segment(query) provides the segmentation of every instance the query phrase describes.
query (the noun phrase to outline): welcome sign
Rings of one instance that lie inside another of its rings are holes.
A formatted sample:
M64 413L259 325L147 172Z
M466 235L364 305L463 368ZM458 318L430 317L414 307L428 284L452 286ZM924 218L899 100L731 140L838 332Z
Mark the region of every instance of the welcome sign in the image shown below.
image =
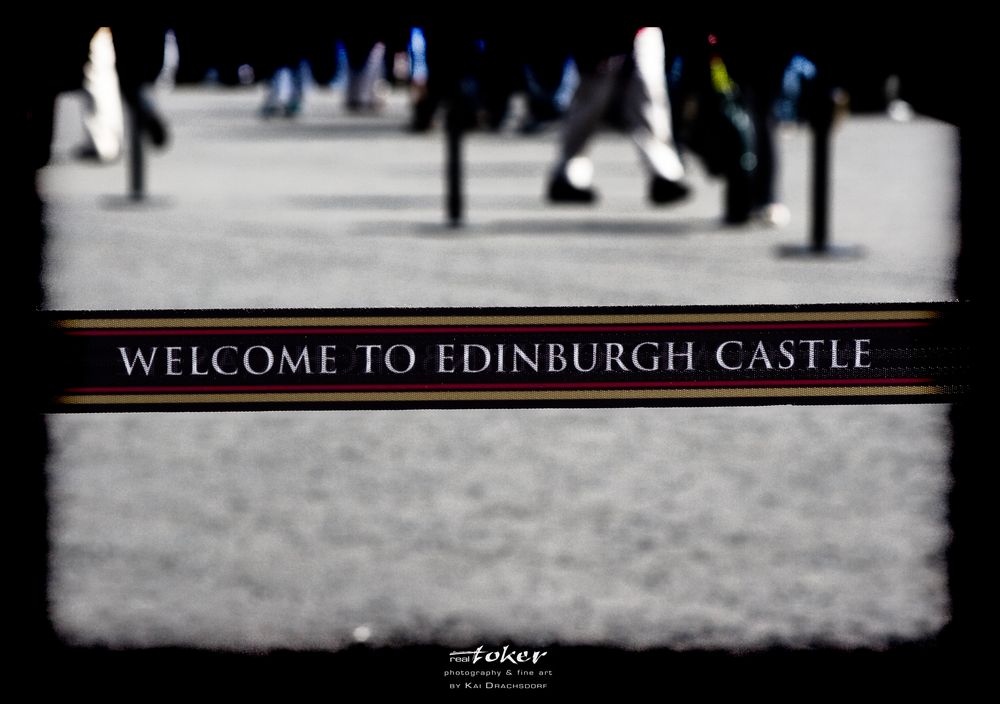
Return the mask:
M56 372L49 410L60 412L100 411L640 406L941 402L957 400L969 391L970 344L961 304L932 304L486 309L413 309L53 312L47 321Z

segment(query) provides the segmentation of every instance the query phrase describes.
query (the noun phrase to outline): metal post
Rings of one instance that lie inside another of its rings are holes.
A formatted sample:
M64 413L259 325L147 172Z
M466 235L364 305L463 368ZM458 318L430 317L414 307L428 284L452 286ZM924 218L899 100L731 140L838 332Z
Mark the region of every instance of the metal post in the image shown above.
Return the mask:
M830 148L832 120L832 114L822 116L813 123L813 150L811 250L818 254L827 251L829 226L830 172Z
M131 118L130 131L129 187L129 198L133 201L142 201L145 197L145 163L143 149L143 120L142 111L137 104L132 104L130 111Z
M780 256L797 257L856 258L863 255L863 248L857 245L834 245L830 243L832 144L833 127L836 105L832 88L828 86L814 86L810 122L813 133L810 241L805 245L780 245L779 252Z
M460 102L457 97L449 101L446 117L446 205L448 224L453 227L462 226L464 214L464 202L462 184L462 113Z

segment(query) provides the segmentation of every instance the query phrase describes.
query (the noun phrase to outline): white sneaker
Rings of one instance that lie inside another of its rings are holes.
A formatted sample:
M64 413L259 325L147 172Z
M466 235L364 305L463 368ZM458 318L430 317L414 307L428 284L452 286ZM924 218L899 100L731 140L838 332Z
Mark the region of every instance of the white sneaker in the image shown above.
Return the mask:
M788 225L791 219L790 211L783 203L771 203L761 208L756 210L752 213L751 218L754 222L765 225L769 227L782 228Z

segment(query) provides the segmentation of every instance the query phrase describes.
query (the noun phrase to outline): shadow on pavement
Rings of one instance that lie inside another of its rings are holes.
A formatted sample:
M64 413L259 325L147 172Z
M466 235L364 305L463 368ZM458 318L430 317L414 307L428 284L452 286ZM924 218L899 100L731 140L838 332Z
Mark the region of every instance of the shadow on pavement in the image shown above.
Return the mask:
M351 121L332 121L332 116L330 122L272 121L232 125L227 123L224 129L213 133L213 137L220 140L238 141L293 141L352 138L364 139L397 135L401 138L409 136L404 127L394 120L359 118L357 122Z
M469 224L456 228L443 223L415 223L412 231L419 235L439 235L446 234L453 237L512 235L560 236L581 235L639 237L676 237L702 233L711 234L720 231L720 222L714 218L690 218L658 221L621 218L604 219L591 217L583 219L573 218L527 218L501 219ZM400 230L399 223L370 223L365 223L364 230L372 229L393 234L410 234Z

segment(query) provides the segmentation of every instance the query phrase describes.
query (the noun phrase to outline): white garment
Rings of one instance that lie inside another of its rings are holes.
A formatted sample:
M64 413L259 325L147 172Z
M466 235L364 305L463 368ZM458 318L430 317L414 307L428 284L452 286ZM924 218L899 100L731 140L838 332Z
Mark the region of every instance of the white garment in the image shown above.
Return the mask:
M89 46L89 58L83 69L83 86L86 96L85 113L83 119L84 127L101 161L111 161L120 157L124 138L124 123L123 110L116 67L116 58L110 28L102 27L94 34Z
M651 175L674 181L683 179L684 170L673 140L670 108L664 65L665 51L661 29L646 27L637 32L633 46L634 69L628 77L623 93L623 115L627 129ZM565 119L557 169L575 188L586 189L592 185L593 166L586 152L587 143L598 128L612 98L618 81L622 79L626 61L624 56L615 56L603 61L596 72L582 75Z

